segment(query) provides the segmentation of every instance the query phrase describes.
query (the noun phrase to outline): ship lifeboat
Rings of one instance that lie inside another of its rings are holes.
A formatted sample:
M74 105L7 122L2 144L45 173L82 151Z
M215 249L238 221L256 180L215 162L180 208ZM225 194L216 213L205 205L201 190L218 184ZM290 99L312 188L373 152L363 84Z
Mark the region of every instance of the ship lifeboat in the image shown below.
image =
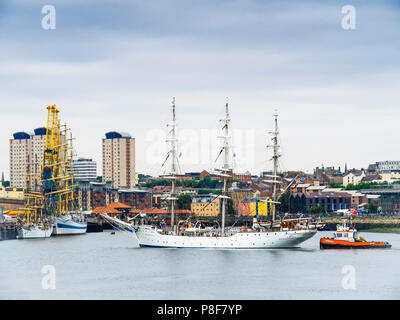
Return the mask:
M363 238L358 236L357 230L355 228L348 226L344 223L343 225L338 225L337 229L332 238L324 237L320 239L320 249L337 248L361 249L372 248L391 248L391 245L387 242L383 242L367 241Z

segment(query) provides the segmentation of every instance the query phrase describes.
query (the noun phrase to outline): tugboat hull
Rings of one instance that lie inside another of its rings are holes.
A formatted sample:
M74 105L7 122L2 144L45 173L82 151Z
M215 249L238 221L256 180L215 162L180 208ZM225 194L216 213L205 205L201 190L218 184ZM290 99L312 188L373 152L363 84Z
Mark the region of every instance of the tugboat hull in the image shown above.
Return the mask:
M380 248L391 248L390 244L386 242L379 242L369 241L371 242L357 241L353 242L349 241L343 241L326 238L321 238L320 241L320 248L323 249L359 249Z

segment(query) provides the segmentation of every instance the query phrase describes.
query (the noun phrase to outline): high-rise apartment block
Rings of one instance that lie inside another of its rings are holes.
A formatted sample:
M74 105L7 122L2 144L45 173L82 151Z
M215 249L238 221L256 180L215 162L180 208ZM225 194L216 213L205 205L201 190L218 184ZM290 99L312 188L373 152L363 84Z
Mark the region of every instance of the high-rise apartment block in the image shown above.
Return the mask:
M112 181L112 188L125 188L132 189L137 183L137 178L135 164L135 138L132 138L129 134L121 132L112 131L105 134L106 137L102 139L102 153L103 175L103 181Z
M80 158L76 160L74 160L73 164L74 180L77 181L95 181L97 176L97 166L96 162L91 159Z
M46 128L42 127L34 130L34 133L26 132L17 132L13 134L13 139L10 139L10 187L25 188L27 187L27 182L30 181L30 187L33 187L37 183L36 179L40 176L46 138Z

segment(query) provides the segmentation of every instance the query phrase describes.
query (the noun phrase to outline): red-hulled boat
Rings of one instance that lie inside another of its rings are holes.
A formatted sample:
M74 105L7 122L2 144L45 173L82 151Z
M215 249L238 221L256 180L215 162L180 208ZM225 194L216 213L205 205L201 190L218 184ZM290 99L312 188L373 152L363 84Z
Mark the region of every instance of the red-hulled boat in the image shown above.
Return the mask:
M363 238L358 236L358 232L355 228L351 226L347 226L345 219L342 225L337 225L337 229L332 238L328 238L324 237L320 239L320 249L337 248L362 249L363 248L391 248L391 245L387 242L383 242L367 241Z

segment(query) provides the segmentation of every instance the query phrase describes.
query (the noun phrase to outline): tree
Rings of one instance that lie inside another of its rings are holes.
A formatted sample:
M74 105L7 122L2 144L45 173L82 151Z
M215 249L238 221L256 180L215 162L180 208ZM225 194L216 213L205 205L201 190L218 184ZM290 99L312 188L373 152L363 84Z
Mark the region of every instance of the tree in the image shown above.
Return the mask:
M191 205L192 201L192 196L189 194L180 194L178 197L178 201L177 201L179 210L180 209L183 209L190 210Z
M314 214L316 214L320 213L325 212L325 207L321 206L317 205L319 206L314 206L310 208L310 212Z
M377 211L378 207L374 204L373 203L369 203L366 207L366 208L368 211L368 213L377 213Z
M341 184L337 183L330 183L329 186L331 188L343 188L345 187Z
M289 191L285 191L280 197L278 201L281 203L280 206L280 211L283 212L288 212L289 210L289 203L290 193Z

